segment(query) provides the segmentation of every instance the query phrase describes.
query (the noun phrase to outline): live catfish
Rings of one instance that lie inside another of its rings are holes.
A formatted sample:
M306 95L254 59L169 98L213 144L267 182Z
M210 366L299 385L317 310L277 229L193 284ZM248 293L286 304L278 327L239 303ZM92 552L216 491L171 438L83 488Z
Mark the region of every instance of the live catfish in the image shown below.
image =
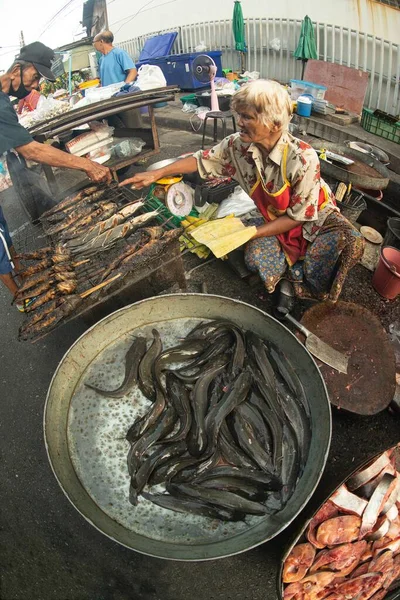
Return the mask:
M152 403L147 413L133 423L125 437L131 446L127 459L130 478L129 499L133 505L137 505L140 496L166 509L225 520L243 520L247 514L262 516L278 512L288 502L303 472L307 460L311 437L309 410L304 392L295 370L276 346L226 320L203 322L190 332L176 347L164 349L160 332L153 328L151 341L141 336L134 339L126 357L126 371L124 381L118 389L109 391L96 389L90 383L85 384L103 396L118 398L137 386ZM164 484L165 492L155 491L154 485Z

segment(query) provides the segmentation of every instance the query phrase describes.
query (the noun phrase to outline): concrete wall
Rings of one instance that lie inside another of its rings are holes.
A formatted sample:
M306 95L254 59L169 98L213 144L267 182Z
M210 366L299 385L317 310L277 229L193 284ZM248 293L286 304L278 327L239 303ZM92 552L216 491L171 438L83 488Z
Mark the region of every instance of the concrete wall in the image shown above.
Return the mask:
M400 10L396 9L373 0L301 0L282 0L278 2L253 0L242 0L244 17L302 19L307 13L313 21L346 27L371 34L396 43L400 43ZM116 41L124 41L140 35L168 28L172 28L191 23L231 18L233 10L233 0L201 0L156 0L148 6L144 0L131 1L125 0L107 0L107 5L109 26L115 36Z

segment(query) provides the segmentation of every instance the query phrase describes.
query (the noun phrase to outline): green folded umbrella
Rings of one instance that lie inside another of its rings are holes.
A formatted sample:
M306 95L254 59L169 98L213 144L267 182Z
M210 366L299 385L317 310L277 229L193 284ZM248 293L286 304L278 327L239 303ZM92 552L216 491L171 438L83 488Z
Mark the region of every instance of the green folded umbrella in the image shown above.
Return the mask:
M247 52L247 48L245 40L245 31L243 14L240 0L235 0L234 4L233 19L233 32L235 43L235 50L243 52Z
M244 55L247 51L247 47L245 39L245 30L243 14L240 0L235 0L234 5L233 18L232 22L233 32L235 44L235 49L241 53L241 68L243 71L244 65Z
M294 53L294 57L298 59L303 61L302 78L304 75L304 71L306 63L308 59L318 59L314 30L314 28L311 19L307 16L303 19L299 41L296 49Z

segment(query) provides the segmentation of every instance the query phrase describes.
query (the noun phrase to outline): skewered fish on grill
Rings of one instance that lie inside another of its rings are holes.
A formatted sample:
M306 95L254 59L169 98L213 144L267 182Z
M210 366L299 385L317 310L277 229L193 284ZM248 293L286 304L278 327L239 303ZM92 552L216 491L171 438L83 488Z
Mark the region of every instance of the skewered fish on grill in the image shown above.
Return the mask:
M62 237L63 242L64 242L74 236L79 235L86 231L88 226L91 227L104 218L108 219L110 217L119 209L115 203L110 202L99 205L97 209L91 212L87 215L77 220L63 232Z
M33 300L33 302L26 307L25 312L31 312L35 310L41 306L49 301L54 299L56 297L57 293L56 289L52 288L45 293L39 296Z
M84 198L93 194L98 190L98 186L94 185L86 188L75 195L68 196L53 207L41 215L41 220L45 219L49 216L64 210L66 208L80 201Z
M136 202L125 207L108 218L105 219L103 214L103 220L93 226L86 232L69 236L70 240L66 243L66 247L69 248L77 247L83 245L96 237L102 233L109 230L122 223L128 218L133 216L143 205L143 202Z
M24 253L21 253L17 254L16 258L20 260L30 261L33 260L42 260L46 258L47 256L53 252L53 248L50 246L33 251Z
M28 267L19 273L20 276L24 279L47 268L52 266L53 263L51 258L49 257L43 259L35 264Z
M122 260L135 253L136 251L145 246L152 241L159 238L163 235L164 231L160 226L140 229L128 238L126 245L121 249L118 255L109 265L105 271L101 274L100 282L105 280L113 271L117 270L117 267L121 264Z
M106 231L78 249L71 249L71 251L74 255L78 253L83 256L88 256L108 249L119 240L124 238L129 234L133 233L134 231L153 219L158 215L158 211L152 211L133 218L126 222L113 228L112 230Z

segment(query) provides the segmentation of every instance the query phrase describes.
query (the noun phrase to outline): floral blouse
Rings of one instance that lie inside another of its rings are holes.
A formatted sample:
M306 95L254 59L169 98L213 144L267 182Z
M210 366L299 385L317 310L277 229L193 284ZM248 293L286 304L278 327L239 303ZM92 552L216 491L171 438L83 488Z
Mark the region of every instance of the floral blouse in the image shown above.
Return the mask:
M286 176L291 188L291 201L286 213L290 218L303 223L303 237L309 241L313 241L326 218L333 210L337 210L334 201L334 197L329 187L320 176L320 165L318 155L311 146L285 131L267 157L263 156L260 149L253 143L248 144L241 141L239 132L227 137L210 150L201 150L194 154L200 176L205 179L212 177L232 177L251 196L252 190L260 178L268 192L273 193L277 192L285 185L285 173L283 173L283 156L284 150L287 144ZM325 188L327 202L323 208L318 210L319 195L321 187Z

